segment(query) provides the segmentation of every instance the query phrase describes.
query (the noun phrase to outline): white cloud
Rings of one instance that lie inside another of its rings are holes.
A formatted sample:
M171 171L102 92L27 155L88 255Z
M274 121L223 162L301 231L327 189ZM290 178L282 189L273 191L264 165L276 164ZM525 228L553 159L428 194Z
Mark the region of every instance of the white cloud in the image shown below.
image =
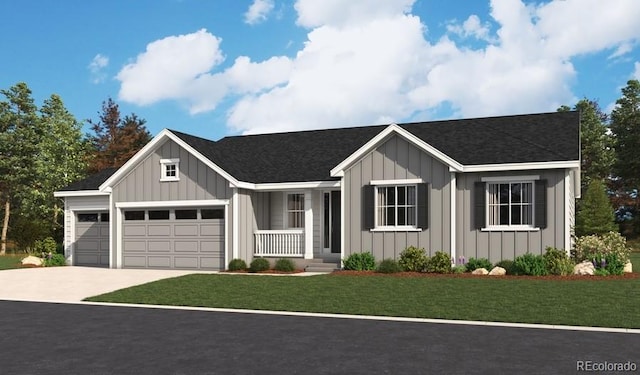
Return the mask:
M266 21L269 15L274 9L274 4L273 0L254 0L245 14L245 23L252 25L262 22Z
M99 53L92 60L88 66L88 68L91 74L91 79L92 83L96 84L101 83L105 80L107 76L104 72L104 69L108 66L109 62L109 58Z
M619 57L633 51L640 37L640 2L636 0L568 0L528 5L519 0L492 0L490 18L471 15L461 24L448 24L448 35L477 38L472 46L454 41L446 35L437 40L425 40L426 25L410 11L415 0L353 0L346 3L340 0L297 0L294 6L298 13L297 24L310 29L304 47L293 57L274 56L263 61L251 61L249 57L239 55L226 70L216 71L223 57L219 39L203 30L193 34L167 38L150 43L146 51L122 69L117 78L122 82L120 94L122 99L139 104L148 104L167 99L176 100L186 104L191 114L214 109L223 98L231 98L227 125L239 132L252 133L384 123L427 119L443 107L452 108L456 116L478 116L553 111L559 106L576 100L571 88L578 75L571 61L576 57L606 51ZM635 76L640 76L640 64L636 63Z

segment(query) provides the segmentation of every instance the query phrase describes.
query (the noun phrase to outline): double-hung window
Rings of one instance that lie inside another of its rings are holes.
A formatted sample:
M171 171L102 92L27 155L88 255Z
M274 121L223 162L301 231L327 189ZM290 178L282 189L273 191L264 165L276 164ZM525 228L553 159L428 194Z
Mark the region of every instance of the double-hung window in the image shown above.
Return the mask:
M417 208L416 185L397 185L395 186L378 186L376 190L377 198L376 202L377 210L377 218L376 227L416 227L417 219Z
M161 176L160 181L179 181L179 159L160 159L161 169Z
M305 198L304 194L296 193L294 194L287 194L287 204L286 208L287 212L288 228L304 228L305 208L304 204Z
M488 183L488 226L533 226L533 182L516 182L512 183L507 182L503 183Z

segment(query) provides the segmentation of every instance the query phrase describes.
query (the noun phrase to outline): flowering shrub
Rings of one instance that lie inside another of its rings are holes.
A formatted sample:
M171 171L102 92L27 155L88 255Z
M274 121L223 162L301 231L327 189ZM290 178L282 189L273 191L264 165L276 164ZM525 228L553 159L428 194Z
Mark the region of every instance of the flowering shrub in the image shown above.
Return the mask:
M626 262L622 262L618 257L617 253L611 253L606 255L600 254L595 255L592 262L598 275L623 275L624 266Z
M578 263L585 260L593 261L597 257L606 257L611 254L615 254L618 260L624 265L629 259L630 250L626 243L625 238L617 232L610 232L603 235L595 235L583 236L576 238L575 243L574 255Z

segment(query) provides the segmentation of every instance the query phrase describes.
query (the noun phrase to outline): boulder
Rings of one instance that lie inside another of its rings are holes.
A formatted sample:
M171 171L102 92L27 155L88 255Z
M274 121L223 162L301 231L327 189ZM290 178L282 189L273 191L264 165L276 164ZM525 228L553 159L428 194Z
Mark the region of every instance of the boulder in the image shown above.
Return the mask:
M623 271L623 273L632 273L633 271L632 264L629 260L625 265Z
M495 276L501 276L506 275L506 271L504 268L495 266L488 274L488 275Z
M26 257L21 260L22 265L26 265L41 266L43 265L42 259L38 257L30 255Z
M487 275L489 272L484 268L479 268L472 271L473 276L474 275Z
M589 261L584 261L574 266L574 269L573 274L578 275L594 275L595 269L594 265Z

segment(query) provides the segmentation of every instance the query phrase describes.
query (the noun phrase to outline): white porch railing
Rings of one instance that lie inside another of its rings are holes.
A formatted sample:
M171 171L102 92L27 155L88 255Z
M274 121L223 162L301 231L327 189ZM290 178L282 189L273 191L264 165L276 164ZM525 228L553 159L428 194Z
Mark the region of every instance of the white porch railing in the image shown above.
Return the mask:
M259 230L254 232L255 247L254 252L254 256L271 256L294 257L300 257L304 256L304 229L290 229L288 230Z

